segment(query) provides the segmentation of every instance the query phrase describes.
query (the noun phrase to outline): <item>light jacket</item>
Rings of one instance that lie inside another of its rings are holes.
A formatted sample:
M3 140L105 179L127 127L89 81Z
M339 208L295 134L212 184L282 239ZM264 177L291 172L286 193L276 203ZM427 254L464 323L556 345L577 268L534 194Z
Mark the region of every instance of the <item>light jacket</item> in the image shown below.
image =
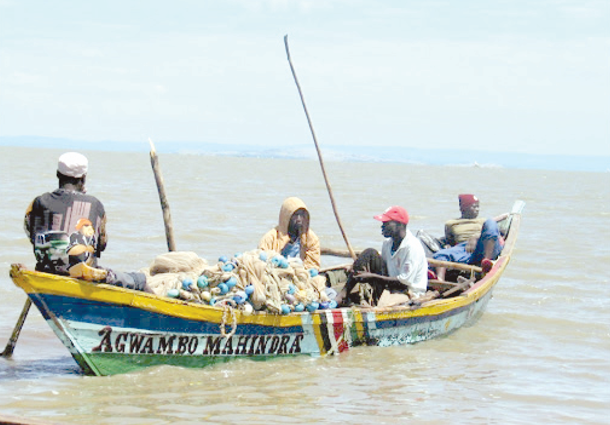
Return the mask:
M298 209L308 209L302 200L296 197L291 197L284 200L280 210L278 226L272 229L263 236L259 243L259 249L281 252L285 245L290 241L290 237L288 233L288 228L291 217ZM320 244L317 236L310 228L309 231L301 236L301 241L300 257L303 262L304 267L308 269L312 268L316 269L320 269Z

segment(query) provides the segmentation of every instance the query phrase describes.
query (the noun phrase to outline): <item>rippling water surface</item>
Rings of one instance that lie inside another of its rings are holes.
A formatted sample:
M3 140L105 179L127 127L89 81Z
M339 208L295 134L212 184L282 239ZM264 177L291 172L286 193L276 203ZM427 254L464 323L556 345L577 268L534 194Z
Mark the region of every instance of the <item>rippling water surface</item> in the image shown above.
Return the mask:
M371 218L391 204L403 204L411 214L410 228L442 234L444 220L457 216L457 193L472 192L481 198L481 215L492 216L508 210L516 198L527 202L515 254L484 314L473 324L447 337L410 346L384 348L362 347L336 357L320 359L300 358L264 362L238 361L198 370L162 367L111 377L85 377L34 307L30 312L11 360L0 359L0 413L69 424L87 424L290 423L513 423L556 423L603 424L610 414L610 279L606 270L610 260L610 174L368 163L330 163L326 164L342 223L355 249L381 245L380 225ZM170 155L160 156L178 249L192 251L209 260L254 248L264 232L275 225L282 200L288 196L300 196L311 210L312 226L326 247L344 248L318 164L310 161ZM167 251L162 217L148 153L85 152L91 161L87 188L107 206L110 242L101 263L118 269L133 270L148 265L155 255ZM18 262L33 266L32 250L22 230L23 212L35 195L56 188L55 168L59 150L0 147L2 212L0 226L0 344L6 344L25 300L25 294L13 284L7 274L11 263ZM342 263L341 259L325 257L322 265Z

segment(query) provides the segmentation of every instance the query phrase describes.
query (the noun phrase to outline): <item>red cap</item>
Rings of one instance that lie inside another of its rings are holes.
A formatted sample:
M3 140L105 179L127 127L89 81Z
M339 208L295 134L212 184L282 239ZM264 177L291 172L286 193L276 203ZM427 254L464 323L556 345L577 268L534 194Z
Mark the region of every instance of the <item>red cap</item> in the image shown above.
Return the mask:
M479 200L475 195L469 194L461 194L457 197L459 198L460 207L463 208L467 208L478 202L479 202Z
M409 220L409 216L406 210L399 206L393 206L388 208L385 212L379 215L374 216L374 219L384 222L391 221L396 221L404 224L408 224Z

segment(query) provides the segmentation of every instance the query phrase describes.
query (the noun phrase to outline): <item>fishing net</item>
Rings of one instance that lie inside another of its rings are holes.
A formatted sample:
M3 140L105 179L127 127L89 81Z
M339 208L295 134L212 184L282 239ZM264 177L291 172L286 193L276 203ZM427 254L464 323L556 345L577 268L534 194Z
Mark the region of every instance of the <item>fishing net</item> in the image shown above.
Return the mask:
M257 249L227 258L221 257L217 263L212 265L192 252L172 252L157 256L149 267L141 270L146 275L149 287L159 296L165 296L215 306L231 306L248 313L254 310L282 314L304 311L314 311L319 308L336 308L336 302L327 295L326 278L313 269L305 269L300 259L287 259L276 252Z

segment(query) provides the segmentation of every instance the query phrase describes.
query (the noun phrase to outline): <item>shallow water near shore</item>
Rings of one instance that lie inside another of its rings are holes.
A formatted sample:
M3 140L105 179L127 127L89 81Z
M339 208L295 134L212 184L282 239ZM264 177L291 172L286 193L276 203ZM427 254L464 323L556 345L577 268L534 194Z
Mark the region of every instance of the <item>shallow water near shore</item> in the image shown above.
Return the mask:
M260 362L241 360L200 369L160 367L109 377L85 377L36 309L32 307L12 358L0 360L0 414L42 419L64 424L98 424L281 423L457 423L480 424L532 423L603 424L610 413L610 324L609 277L603 266L610 264L610 173L590 173L398 164L329 162L325 164L345 231L355 249L381 246L380 225L371 217L393 204L401 204L411 213L410 229L442 235L444 220L458 216L457 193L476 193L481 200L481 216L494 216L507 211L517 198L526 201L521 229L513 257L485 311L475 323L444 338L398 348L359 347L341 355L322 359L298 358ZM312 224L324 247L345 248L317 161L160 154L160 158L178 250L192 251L209 260L255 248L260 237L277 222L280 204L287 196L299 196L310 207ZM167 250L162 216L148 153L84 152L89 158L88 191L104 203L108 216L109 245L100 262L115 269L135 270L148 265L154 256ZM22 230L23 212L36 195L56 188L55 168L59 150L0 147L2 212L0 226L0 344L6 344L25 301L25 294L7 276L11 263L34 264L31 247ZM323 257L323 266L344 263L346 259Z

